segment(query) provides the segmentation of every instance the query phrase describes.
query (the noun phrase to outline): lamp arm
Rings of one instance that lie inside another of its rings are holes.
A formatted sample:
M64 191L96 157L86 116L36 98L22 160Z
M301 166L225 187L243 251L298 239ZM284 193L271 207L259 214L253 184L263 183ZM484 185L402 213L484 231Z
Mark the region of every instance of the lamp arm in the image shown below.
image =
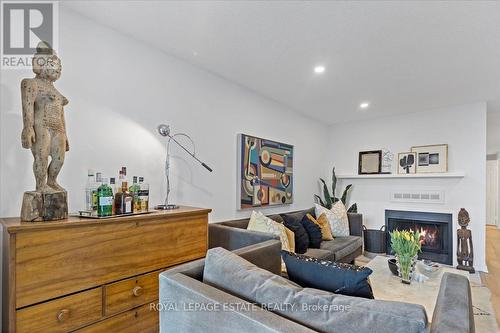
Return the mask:
M179 134L175 134L172 136L169 135L169 144L171 139L173 141L185 151L197 161L210 172L214 171L206 164L198 158L196 157L195 152L195 146L194 142L191 138L191 137L186 134L182 133L177 133ZM184 136L188 138L191 142L193 145L193 152L190 151L175 139L175 135L176 137L177 135Z

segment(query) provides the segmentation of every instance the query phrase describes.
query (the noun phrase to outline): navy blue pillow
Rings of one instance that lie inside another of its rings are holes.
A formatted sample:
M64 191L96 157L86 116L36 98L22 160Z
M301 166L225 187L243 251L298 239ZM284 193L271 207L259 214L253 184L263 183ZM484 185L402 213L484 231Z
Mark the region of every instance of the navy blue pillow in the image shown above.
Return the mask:
M307 213L303 218L301 222L301 223L305 229L308 234L309 238L309 247L311 248L315 248L319 249L322 241L322 234L320 226L315 223L308 218Z
M371 286L368 280L368 276L373 272L370 268L347 264L315 259L302 255L295 254L285 251L281 251L289 279L303 287L312 288L328 291L338 294L372 299L374 298Z
M309 244L309 237L307 232L301 223L302 216L298 220L295 213L293 214L282 214L281 216L284 221L284 225L294 233L295 243L295 252L301 254L305 253L307 251Z

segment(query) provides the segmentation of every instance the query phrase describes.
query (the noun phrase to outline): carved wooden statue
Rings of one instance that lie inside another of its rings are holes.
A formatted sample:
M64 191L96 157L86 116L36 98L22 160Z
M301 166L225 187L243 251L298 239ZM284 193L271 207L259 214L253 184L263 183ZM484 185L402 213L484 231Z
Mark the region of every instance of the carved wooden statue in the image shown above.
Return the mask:
M36 181L36 190L24 193L21 217L22 221L33 221L63 219L67 217L67 195L65 189L57 183L57 177L64 163L65 153L69 148L66 132L63 106L68 105L68 100L55 88L53 83L60 78L62 68L60 60L49 44L41 41L33 58L33 71L36 77L23 79L21 83L22 108L23 114L22 146L27 149L31 149L34 158L33 169Z
M457 269L465 270L471 273L475 272L473 265L473 246L471 230L467 229L470 219L468 212L462 207L458 215L458 222L461 228L457 230L457 260L458 262Z

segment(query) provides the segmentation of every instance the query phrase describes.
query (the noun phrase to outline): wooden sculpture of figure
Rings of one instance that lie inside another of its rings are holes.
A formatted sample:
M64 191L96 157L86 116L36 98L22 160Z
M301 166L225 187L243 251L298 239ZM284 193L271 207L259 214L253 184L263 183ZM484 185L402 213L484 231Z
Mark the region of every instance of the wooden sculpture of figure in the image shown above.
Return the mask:
M462 207L458 215L458 222L461 228L457 230L457 258L458 264L457 269L465 270L471 273L475 272L473 265L473 246L471 230L467 229L470 219L468 212Z
M23 147L31 150L34 158L33 169L36 181L36 190L24 193L21 219L25 221L53 220L67 218L67 195L65 189L57 183L57 177L65 160L65 152L69 150L69 146L66 132L63 106L68 105L68 100L55 88L53 83L60 78L62 69L60 60L49 44L45 42L39 42L32 63L35 77L23 79L21 83L21 88L23 119L24 126L21 137Z

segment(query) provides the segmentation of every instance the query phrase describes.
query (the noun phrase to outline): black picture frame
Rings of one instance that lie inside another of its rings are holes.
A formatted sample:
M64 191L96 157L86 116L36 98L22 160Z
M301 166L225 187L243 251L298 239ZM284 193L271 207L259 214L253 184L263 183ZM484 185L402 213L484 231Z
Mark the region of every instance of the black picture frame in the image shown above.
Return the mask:
M358 169L358 173L359 175L380 174L382 173L382 150L374 150L372 151L365 151L359 152ZM364 171L362 170L367 168L366 167L364 168L363 161L363 157L366 155L373 155L377 158L378 162L378 166L374 168L368 168L372 170L368 171Z

